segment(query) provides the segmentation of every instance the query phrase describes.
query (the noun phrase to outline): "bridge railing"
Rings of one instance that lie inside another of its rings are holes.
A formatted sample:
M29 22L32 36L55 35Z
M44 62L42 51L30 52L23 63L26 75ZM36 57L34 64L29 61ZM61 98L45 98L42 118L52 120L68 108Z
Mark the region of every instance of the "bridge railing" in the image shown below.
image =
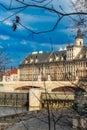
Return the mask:
M42 93L41 96L42 104L42 108L47 108L49 104L49 107L54 108L67 107L72 106L74 101L74 95L69 93L70 94L66 93L68 94L60 93Z
M55 99L56 100L60 100L58 99L65 100L74 100L74 94L70 93L72 94L68 93L42 93L41 96L42 100L50 99L51 100Z

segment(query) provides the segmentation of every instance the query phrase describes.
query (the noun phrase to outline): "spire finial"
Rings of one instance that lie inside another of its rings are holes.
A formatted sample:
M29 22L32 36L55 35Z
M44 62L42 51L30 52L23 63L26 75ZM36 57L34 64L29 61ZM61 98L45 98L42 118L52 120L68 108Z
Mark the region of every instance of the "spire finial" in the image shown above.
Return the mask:
M80 27L78 27L77 34L76 38L82 38L81 30Z
M68 41L67 45L70 46L70 35L68 33Z

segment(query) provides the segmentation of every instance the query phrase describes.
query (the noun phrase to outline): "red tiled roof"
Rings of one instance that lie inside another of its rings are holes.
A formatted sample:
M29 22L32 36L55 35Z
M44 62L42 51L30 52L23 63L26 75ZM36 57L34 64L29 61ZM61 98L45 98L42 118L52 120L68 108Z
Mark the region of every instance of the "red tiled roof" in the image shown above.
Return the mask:
M17 74L17 69L15 68L13 69L6 70L8 71L5 73L5 76L9 76L13 74Z

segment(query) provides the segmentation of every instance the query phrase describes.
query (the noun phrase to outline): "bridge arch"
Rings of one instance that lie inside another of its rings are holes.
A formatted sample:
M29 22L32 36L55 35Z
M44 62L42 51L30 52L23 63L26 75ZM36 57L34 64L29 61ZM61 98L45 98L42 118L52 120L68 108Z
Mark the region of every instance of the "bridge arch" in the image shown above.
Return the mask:
M46 97L44 92L43 94L42 92L42 97L43 101L42 108L46 107L45 108L47 107L47 102L49 105L49 107L56 108L67 107L71 107L72 106L74 102L75 94L76 90L79 91L84 92L86 91L82 88L74 86L62 86L54 88L51 90L52 91L47 94L47 98L44 97Z
M38 89L36 88L41 89L41 87L37 86L39 87L35 86L21 86L23 87L19 87L15 88L15 91L22 92L29 92L31 88Z
M85 89L81 88L82 87L72 86L64 86L60 87L57 87L52 89L52 92L65 92L69 93L67 92L73 93L77 90L79 90L80 92L80 90L84 92L85 92Z

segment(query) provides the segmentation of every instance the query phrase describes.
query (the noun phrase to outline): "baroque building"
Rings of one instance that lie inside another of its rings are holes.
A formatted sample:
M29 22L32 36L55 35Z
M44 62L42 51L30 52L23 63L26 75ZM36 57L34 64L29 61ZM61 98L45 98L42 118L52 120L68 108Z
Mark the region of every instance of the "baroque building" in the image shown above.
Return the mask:
M87 80L87 46L84 45L83 40L83 39L80 28L79 30L78 28L77 35L75 38L75 43L72 45L71 46L69 42L67 46L66 45L66 50L62 50L54 52L47 52L43 53L42 51L38 52L33 52L33 53L26 56L23 61L19 66L18 71L18 80L23 81L44 81L42 80L51 81L72 81L79 80L83 81Z

